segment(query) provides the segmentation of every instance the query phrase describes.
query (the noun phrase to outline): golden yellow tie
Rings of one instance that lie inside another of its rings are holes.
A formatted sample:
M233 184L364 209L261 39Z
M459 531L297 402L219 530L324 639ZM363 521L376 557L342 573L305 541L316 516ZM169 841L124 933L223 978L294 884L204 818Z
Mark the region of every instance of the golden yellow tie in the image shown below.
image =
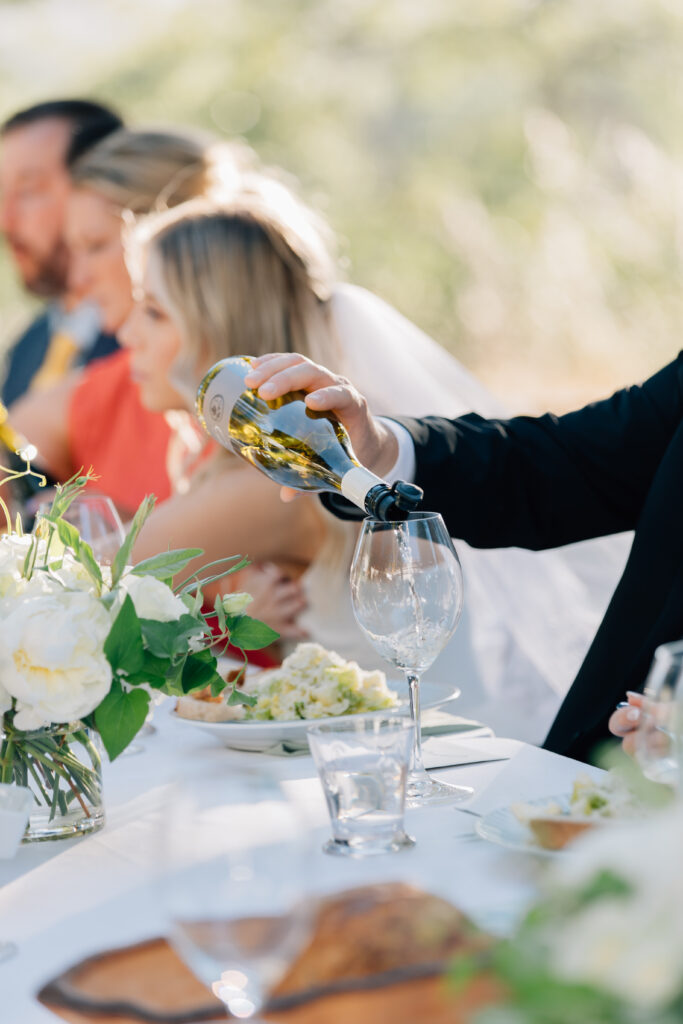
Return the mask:
M73 363L79 351L79 347L70 335L62 331L57 331L52 336L43 363L31 381L31 390L44 390L60 380Z

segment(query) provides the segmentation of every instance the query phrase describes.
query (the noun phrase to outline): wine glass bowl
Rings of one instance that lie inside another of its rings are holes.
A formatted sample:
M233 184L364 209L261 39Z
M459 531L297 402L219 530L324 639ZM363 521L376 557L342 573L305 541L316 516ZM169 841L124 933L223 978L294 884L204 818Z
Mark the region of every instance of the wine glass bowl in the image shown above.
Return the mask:
M652 665L645 684L641 714L636 739L636 758L645 776L650 780L677 788L679 783L680 757L680 746L683 735L682 705L683 697L683 641L660 645L656 650Z
M460 799L472 794L469 788L451 786L431 778L424 769L421 757L419 691L419 676L431 666L454 632L461 616L463 601L463 577L459 559L441 516L436 513L412 513L405 521L364 520L351 568L352 603L357 621L377 651L389 662L404 672L409 687L411 716L415 726L415 737L407 790L407 806Z
M82 539L90 545L97 560L104 565L111 565L118 550L125 538L125 531L118 512L112 500L105 495L93 493L83 493L75 499L62 517L77 528Z
M300 818L277 784L261 773L245 771L238 777L198 775L184 781L176 790L168 812L164 837L164 850L170 872L163 887L172 944L198 978L225 1004L234 1017L253 1018L265 1001L270 990L281 978L308 936L312 910L302 902L304 880L311 872L307 867L308 839Z

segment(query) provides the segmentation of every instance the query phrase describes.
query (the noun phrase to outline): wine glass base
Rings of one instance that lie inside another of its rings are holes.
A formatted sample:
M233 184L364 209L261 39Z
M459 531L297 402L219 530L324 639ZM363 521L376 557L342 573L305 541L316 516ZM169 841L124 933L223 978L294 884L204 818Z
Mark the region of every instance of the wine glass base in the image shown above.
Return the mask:
M453 803L470 798L474 792L471 787L454 785L440 781L429 775L426 771L409 772L406 791L406 807L413 808L431 805Z
M360 858L396 852L411 848L415 845L416 840L403 831L395 834L391 839L375 839L371 840L354 838L350 840L332 838L325 843L322 848L323 852L329 855L353 858Z

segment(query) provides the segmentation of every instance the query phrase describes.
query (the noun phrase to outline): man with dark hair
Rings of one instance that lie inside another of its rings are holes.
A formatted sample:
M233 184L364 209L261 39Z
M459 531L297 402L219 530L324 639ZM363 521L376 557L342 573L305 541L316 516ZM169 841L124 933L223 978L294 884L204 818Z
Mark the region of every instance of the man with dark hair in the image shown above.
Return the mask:
M58 379L68 368L103 356L117 348L115 339L99 332L98 313L92 306L79 304L79 296L67 294L68 255L63 237L64 217L71 187L69 165L99 141L124 124L113 110L96 102L76 99L43 102L15 113L0 126L0 230L5 237L13 260L26 289L33 294L51 300L46 309L29 327L9 352L2 397L4 405L10 405L31 386L46 386Z

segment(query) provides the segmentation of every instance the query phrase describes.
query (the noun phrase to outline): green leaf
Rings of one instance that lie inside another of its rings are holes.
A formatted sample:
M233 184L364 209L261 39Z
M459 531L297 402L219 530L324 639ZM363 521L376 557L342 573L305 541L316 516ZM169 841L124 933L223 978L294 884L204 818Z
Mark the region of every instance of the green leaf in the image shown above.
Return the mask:
M150 696L144 689L123 690L118 680L114 680L109 693L95 711L95 722L106 750L112 761L127 747L144 723L148 710Z
M143 662L140 669L128 675L126 679L127 683L131 685L147 684L156 689L163 689L174 672L174 666L170 658L161 658L154 655L148 650L143 650Z
M246 693L234 686L228 698L227 704L232 706L237 705L244 705L252 708L257 702L257 697Z
M170 579L183 569L190 561L203 553L203 549L193 548L171 550L143 560L133 567L132 573L141 576L153 576L165 581Z
M127 594L120 609L104 644L104 653L114 672L123 672L132 676L143 668L145 654L140 623L131 597Z
M130 559L133 546L142 527L153 509L156 498L152 495L144 498L136 512L127 535L115 557L112 566L112 585L116 585Z
M96 584L99 592L103 581L100 567L93 553L91 546L81 539L76 556Z
M177 654L185 653L187 649L189 638L202 635L206 628L205 624L188 614L182 614L179 619L168 622L162 622L152 619L140 619L143 640L151 653L161 658L172 658Z
M189 655L184 666L182 676L182 688L184 693L211 686L213 695L217 695L216 690L220 682L219 694L225 687L226 683L218 673L216 669L216 658L206 649L195 654Z
M227 616L227 623L231 644L244 650L257 650L269 645L279 638L279 634L264 623L247 615L242 615L237 617Z
M219 628L223 634L226 630L227 626L225 610L223 604L223 595L217 593L214 604L214 610L216 614Z
M60 539L65 548L70 548L77 559L86 570L100 591L102 583L102 577L100 569L89 544L82 540L76 527L62 519L57 519L55 524Z

